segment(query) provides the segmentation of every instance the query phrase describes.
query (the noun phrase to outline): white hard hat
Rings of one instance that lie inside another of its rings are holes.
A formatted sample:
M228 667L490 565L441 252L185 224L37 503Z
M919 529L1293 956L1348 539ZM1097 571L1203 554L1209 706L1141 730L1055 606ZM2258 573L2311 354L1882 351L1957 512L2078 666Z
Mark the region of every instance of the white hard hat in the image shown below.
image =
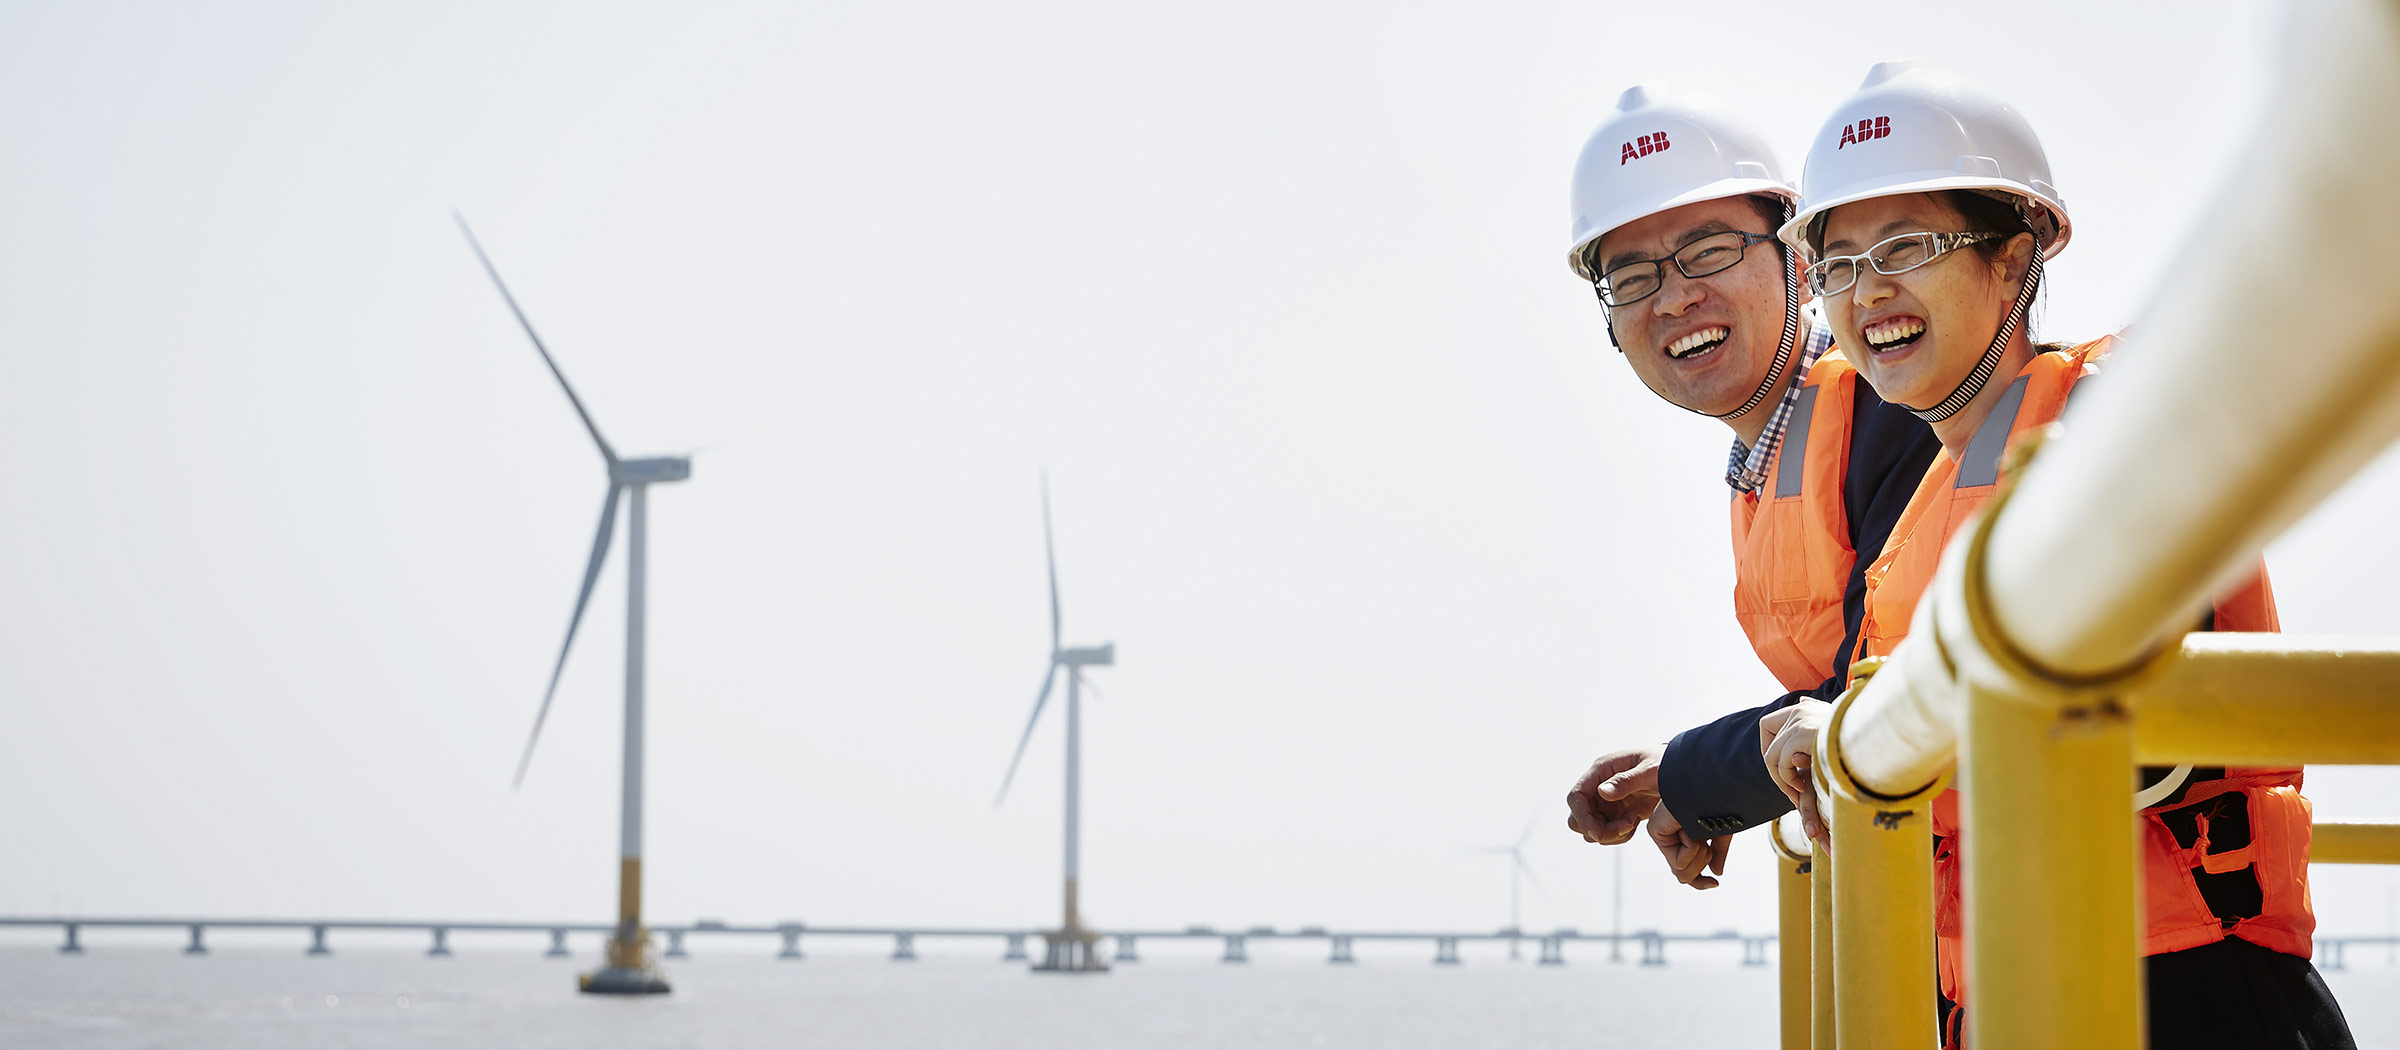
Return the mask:
M1708 100L1638 84L1622 93L1612 114L1590 135L1576 164L1571 193L1570 267L1580 278L1597 279L1582 259L1586 247L1609 231L1650 215L1695 202L1747 195L1768 195L1789 204L1798 197L1764 137Z
M2048 259L2057 256L2072 233L2068 213L2054 183L2045 151L2027 120L2008 102L1948 71L1910 61L1887 61L1873 66L1858 91L1838 106L1815 138L1805 161L1799 210L1779 231L1784 242L1805 250L1809 224L1835 207L1865 199L1909 193L1966 190L2013 196Z

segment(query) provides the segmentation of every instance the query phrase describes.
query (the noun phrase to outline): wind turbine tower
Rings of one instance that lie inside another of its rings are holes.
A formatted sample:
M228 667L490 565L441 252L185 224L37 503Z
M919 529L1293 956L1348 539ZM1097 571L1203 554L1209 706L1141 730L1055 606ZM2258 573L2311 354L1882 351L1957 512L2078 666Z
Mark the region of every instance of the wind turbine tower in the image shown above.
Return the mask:
M1541 885L1523 856L1522 851L1541 815L1538 811L1527 825L1514 845L1483 848L1474 852L1505 855L1510 858L1510 923L1507 931L1511 936L1509 958L1513 961L1520 958L1520 946L1517 937L1522 931L1520 916L1521 894L1520 878L1534 878L1537 888Z
M1049 667L1026 727L995 800L995 810L1003 800L1061 668L1067 673L1064 797L1064 905L1061 929L1045 933L1045 957L1032 968L1041 972L1105 972L1108 968L1096 949L1097 935L1082 925L1078 903L1080 733L1080 698L1083 668L1113 666L1113 642L1094 647L1067 648L1062 645L1062 619L1045 472L1042 485L1045 549L1049 572L1052 646Z
M592 994L664 994L671 988L651 957L648 932L641 922L644 704L646 597L646 505L649 485L688 480L691 464L689 457L620 458L601 433L461 216L453 214L476 256L571 403L604 460L608 485L597 533L566 635L512 785L521 785L578 628L611 545L620 497L629 497L628 603L626 625L620 877L618 923L606 946L606 965L597 972L579 975L579 989Z

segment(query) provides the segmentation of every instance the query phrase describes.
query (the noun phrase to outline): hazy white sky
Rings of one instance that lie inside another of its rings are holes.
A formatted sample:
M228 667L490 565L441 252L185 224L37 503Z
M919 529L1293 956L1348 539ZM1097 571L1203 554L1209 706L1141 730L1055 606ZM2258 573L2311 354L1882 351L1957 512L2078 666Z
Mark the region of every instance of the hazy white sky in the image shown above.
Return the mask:
M2053 273L2044 337L2084 339L2128 322L2262 110L2278 11L2268 4L1954 5L1233 3L1188 8L1114 4L244 5L8 4L0 19L0 525L0 911L602 919L613 906L623 579L613 558L523 791L507 787L567 615L605 485L596 454L446 216L461 207L620 451L698 454L692 481L652 492L649 907L662 920L1038 923L1057 917L1060 726L1050 715L1003 810L989 804L1042 672L1047 640L1037 474L1051 471L1069 643L1118 643L1086 714L1085 910L1099 924L1499 926L1508 918L1504 861L1466 850L1509 841L1538 812L1527 924L1606 928L1608 854L1565 833L1559 797L1589 758L1772 695L1730 616L1720 427L1655 402L1606 347L1598 308L1564 268L1566 178L1582 139L1625 85L1654 77L1706 84L1757 114L1796 171L1808 135L1875 59L1928 56L2005 86L2047 141L2078 231ZM2400 469L2388 461L2272 553L2287 629L2400 632L2387 589ZM1676 888L1648 852L1630 858L1629 925L1771 927L1763 844L1745 839L1724 890ZM2327 931L2382 929L2392 871L2319 868L2318 907ZM2400 820L2390 772L2315 770L2321 818Z

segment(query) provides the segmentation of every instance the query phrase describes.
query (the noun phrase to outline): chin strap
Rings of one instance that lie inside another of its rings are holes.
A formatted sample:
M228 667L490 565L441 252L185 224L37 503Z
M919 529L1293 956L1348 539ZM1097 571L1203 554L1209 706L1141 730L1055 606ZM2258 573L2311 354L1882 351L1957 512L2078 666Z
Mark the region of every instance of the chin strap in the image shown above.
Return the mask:
M1801 315L1797 267L1790 250L1778 245L1778 253L1784 260L1783 273L1786 296L1783 330L1778 350L1765 376L1749 398L1734 410L1722 414L1698 412L1720 420L1728 420L1744 415L1759 406L1769 395L1790 361L1796 349Z
M2037 292L2042 271L2041 253L2038 246L2013 307L1987 349L1970 372L1952 392L1932 408L1924 409L1903 405L1912 414L1929 423L1942 421L1962 410L1986 385L1994 373L2022 319L2027 316L2033 298Z

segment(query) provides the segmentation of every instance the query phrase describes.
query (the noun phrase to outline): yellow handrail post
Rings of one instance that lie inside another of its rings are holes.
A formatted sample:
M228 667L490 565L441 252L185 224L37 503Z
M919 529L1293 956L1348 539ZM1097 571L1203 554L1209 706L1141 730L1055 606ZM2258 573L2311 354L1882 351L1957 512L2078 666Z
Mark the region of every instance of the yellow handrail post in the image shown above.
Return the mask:
M1813 1036L1811 1002L1814 991L1812 975L1812 920L1811 855L1793 849L1786 839L1782 820L1768 824L1768 838L1777 857L1779 911L1778 941L1781 1050L1810 1050Z
M1970 694L1961 759L1964 878L1970 1046L2137 1050L2144 1037L2135 812L2129 804L2134 775L2130 726L2113 705L2055 707L1978 690Z
M1946 607L1961 613L1973 647L1945 654L1958 662L1966 692L1956 774L1960 782L1968 1044L1982 1047L2043 1047L2052 1050L2140 1050L2145 1040L2139 852L2132 717L2120 697L2170 664L2175 645L2107 673L2077 679L2036 663L2000 633L1993 616L1985 555L2010 494L2005 491L1971 528L1963 558L1944 565L1959 569L1964 587L1943 594L1957 603L1925 610L1939 620Z
M1833 897L1834 861L1828 853L1812 856L1809 883L1811 906L1810 960L1812 977L1810 1001L1811 1047L1815 1050L1836 1050L1836 989L1834 979L1834 902Z
M1837 994L1835 1025L1838 1046L1866 1048L1925 1046L1937 1036L1933 878L1932 800L1948 786L1942 780L1903 798L1885 798L1862 789L1844 769L1839 742L1841 725L1869 672L1863 668L1835 707L1820 740L1814 774L1834 853L1842 859L1833 883L1833 968Z

